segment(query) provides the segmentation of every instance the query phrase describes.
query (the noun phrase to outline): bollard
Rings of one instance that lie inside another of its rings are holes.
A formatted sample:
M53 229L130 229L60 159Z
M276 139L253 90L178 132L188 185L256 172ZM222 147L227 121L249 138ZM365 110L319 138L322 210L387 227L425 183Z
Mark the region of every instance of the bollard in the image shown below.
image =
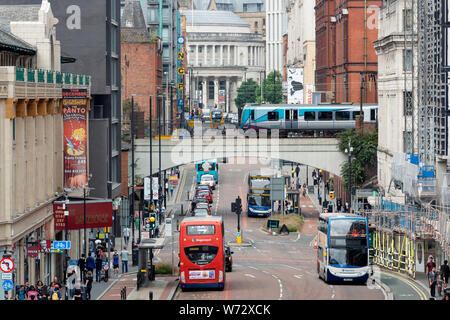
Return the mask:
M151 291L149 291L149 300L153 300L153 292Z

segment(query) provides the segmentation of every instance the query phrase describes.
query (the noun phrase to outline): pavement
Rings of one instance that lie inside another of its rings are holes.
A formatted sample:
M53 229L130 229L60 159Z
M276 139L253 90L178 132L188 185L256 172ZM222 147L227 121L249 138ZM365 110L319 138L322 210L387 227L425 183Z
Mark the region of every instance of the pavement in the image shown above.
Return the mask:
M138 266L132 266L132 242L130 238L127 248L129 254L128 273L122 273L120 264L118 276L114 275L112 269L110 272L109 282L102 281L98 283L94 281L91 293L91 300L121 300L121 292L125 287L126 297L127 300L149 300L151 295L154 300L171 300L178 286L177 276L156 275L155 281L147 281L146 286L142 287L138 290L136 289ZM178 184L174 191L173 196L168 198L167 203L166 213L179 213L181 208L180 204L184 201L183 191L186 179L186 172L182 166L180 169L180 179ZM163 235L165 230L164 218L160 227L160 234ZM135 229L135 241L137 241L139 234ZM125 243L123 239L116 239L121 243ZM154 253L157 260L159 250Z

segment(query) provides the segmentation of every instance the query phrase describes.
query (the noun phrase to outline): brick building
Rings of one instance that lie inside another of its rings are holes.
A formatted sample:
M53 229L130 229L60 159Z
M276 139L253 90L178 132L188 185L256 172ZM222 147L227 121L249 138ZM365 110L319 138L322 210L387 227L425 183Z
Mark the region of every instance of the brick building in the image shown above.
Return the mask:
M316 91L322 93L322 102L347 102L360 103L362 95L363 103L377 103L377 58L373 43L378 37L378 14L382 1L378 0L355 1L323 0L316 0L315 12L316 16ZM361 93L361 82L364 89Z
M122 101L131 100L131 95L136 95L134 99L136 105L140 106L134 110L144 112L144 117L147 121L149 117L149 97L153 95L152 102L152 114L154 118L157 113L156 95L159 90L160 96L163 92L162 81L163 74L162 69L162 47L160 39L154 33L150 34L147 29L142 10L139 1L127 1L122 13L121 24L121 57L122 85Z

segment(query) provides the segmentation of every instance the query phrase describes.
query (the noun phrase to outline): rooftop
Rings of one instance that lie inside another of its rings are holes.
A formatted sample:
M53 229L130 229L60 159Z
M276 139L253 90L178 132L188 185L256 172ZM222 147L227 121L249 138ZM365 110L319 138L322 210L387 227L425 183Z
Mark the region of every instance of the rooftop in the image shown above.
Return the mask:
M39 21L39 11L42 5L0 5L0 29L10 32L10 21Z
M248 23L237 15L232 12L228 11L223 11L193 10L189 10L185 13L186 17L186 23L190 25L190 24L199 25L234 25L245 26L249 27L249 23Z

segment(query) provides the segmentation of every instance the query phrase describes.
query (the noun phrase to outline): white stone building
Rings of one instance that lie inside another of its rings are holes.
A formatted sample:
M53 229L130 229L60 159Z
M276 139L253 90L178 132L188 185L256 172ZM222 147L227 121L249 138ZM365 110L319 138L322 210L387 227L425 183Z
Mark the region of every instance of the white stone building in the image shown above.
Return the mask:
M35 252L42 240L62 240L62 232L55 232L53 214L53 201L63 195L63 128L61 98L62 100L62 88L87 88L90 95L90 76L61 73L61 51L60 44L56 37L55 26L59 21L54 18L49 2L43 0L41 5L18 5L0 6L0 247L1 253L11 254L15 264L15 284L22 284L27 280L34 285L38 279L48 284L56 274L61 280L62 264L65 255L46 252ZM73 250L68 255L79 256L79 232L75 231L69 239L73 241Z
M266 70L267 74L275 70L282 73L283 69L283 34L287 31L287 27L286 0L267 0L266 3Z
M261 34L251 33L249 24L232 12L228 11L204 10L185 10L187 37L187 54L189 75L187 77L186 88L192 92L191 102L193 107L198 102L204 107L221 106L224 111L236 113L238 111L234 101L237 95L237 90L243 81L251 78L260 84L260 78L264 76L264 64L265 44ZM219 90L225 90L224 102L219 101Z
M287 30L288 46L286 56L286 68L304 68L304 81L303 83L304 103L309 102L308 96L314 92L316 51L315 48L315 0L289 0L287 8Z
M392 179L392 170L395 153L409 153L413 151L410 138L417 139L417 137L412 137L413 117L414 110L417 110L417 60L412 57L417 55L417 44L411 45L414 19L411 13L411 0L407 0L405 5L405 1L396 1L386 2L380 11L378 40L374 44L378 58L378 96L379 102L378 119L379 127L378 132L379 136L378 155L378 183L386 197L397 203L404 203L404 196L400 190L395 189ZM412 74L414 69L414 79Z

